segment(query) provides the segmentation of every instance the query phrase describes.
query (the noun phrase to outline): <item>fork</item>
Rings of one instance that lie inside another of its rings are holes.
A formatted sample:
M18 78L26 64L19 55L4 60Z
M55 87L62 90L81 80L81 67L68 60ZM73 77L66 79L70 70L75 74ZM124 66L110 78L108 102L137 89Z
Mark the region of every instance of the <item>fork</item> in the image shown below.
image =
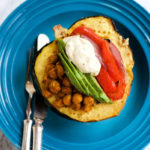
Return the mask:
M29 54L28 59L27 72L26 77L26 81L25 88L28 94L29 94L28 103L26 111L26 119L24 120L24 124L23 135L22 146L21 150L29 150L30 148L30 142L31 132L32 120L30 119L31 113L31 104L33 96L35 92L35 89L33 85L32 79L30 74L31 58L31 54L32 50L31 48Z

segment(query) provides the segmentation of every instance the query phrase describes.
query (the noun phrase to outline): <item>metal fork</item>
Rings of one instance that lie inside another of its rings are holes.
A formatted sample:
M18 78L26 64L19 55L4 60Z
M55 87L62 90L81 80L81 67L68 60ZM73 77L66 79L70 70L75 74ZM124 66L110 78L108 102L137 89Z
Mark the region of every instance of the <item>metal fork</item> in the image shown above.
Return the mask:
M28 60L27 72L26 77L26 81L25 88L28 94L29 94L28 103L26 111L26 119L24 120L24 124L23 135L22 146L21 150L29 150L30 148L30 142L31 132L32 120L30 119L31 111L31 104L33 96L35 92L35 89L33 85L32 79L30 74L31 58L32 49L30 49Z

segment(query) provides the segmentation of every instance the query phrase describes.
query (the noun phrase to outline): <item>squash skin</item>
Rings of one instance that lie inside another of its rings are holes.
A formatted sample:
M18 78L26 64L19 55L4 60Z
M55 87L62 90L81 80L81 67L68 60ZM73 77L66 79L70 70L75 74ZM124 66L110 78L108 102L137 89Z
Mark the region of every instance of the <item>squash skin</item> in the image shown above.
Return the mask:
M113 117L118 116L120 112L124 106L127 98L129 94L133 78L133 74L132 69L134 65L133 56L132 52L129 46L123 46L125 47L121 49L121 53L126 70L127 76L127 84L126 91L123 98L120 100L113 103L115 104L98 104L92 108L93 109L89 112L85 113L83 110L75 111L73 109L64 107L62 108L56 109L61 113L73 119L78 121L85 122L97 121L107 119ZM83 22L86 27L87 25L86 23L91 21L89 19L93 20L91 22L99 20L108 21L108 24L110 24L112 30L118 38L120 35L116 31L115 25L111 19L101 16L98 17L96 16L92 17L89 17L81 19L74 23L68 30L68 34L70 35L73 30L78 26L83 24ZM33 77L36 82L37 86L38 85L37 89L40 89L38 90L41 94L41 89L35 68L36 61L40 54L46 46L45 46L44 46L38 54L37 54L35 58L34 65ZM120 45L115 40L115 38L111 37L111 40L110 38L106 33L106 35L102 33L101 35L99 34L103 39L110 39L115 45L119 47ZM56 98L55 95L52 99L48 99L44 98L44 101L50 106ZM127 59L126 55L126 51L125 53L124 50L127 50L128 54L129 52L129 56ZM49 46L54 42L51 42L51 43L47 45L48 47ZM90 25L87 27L91 27ZM57 50L57 45L56 48ZM127 62L128 60L128 64Z

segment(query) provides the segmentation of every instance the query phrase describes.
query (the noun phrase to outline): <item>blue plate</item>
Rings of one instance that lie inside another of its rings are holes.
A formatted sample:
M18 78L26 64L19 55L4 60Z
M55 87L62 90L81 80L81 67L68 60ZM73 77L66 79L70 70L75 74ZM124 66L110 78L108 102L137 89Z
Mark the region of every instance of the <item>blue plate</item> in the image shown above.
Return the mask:
M135 62L134 70L134 78L131 90L126 105L118 117L112 118L107 120L96 122L86 123L82 123L71 120L49 109L48 116L44 123L43 149L48 149L81 150L85 149L89 150L102 149L116 150L121 149L127 150L132 149L140 149L147 145L150 138L150 69L150 15L141 7L133 1L119 0L92 0L68 0L64 1L42 0L44 1L34 0L30 1L27 1L15 10L6 20L1 27L0 42L0 98L0 128L13 143L13 144L19 148L21 144L22 134L22 127L25 116L25 111L27 104L27 96L24 89L27 60L27 53L39 33L46 33L52 41L54 39L54 35L52 28L55 24L60 24L65 27L69 27L76 21L84 17L103 15L113 19L117 29L125 38L130 37L130 44Z

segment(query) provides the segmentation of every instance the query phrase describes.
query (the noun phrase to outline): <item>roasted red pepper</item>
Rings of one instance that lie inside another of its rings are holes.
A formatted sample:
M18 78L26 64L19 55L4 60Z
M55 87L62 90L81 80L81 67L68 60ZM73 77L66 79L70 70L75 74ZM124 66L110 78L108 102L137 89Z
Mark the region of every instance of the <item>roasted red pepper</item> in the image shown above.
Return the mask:
M96 78L106 94L113 100L116 100L122 98L124 94L125 90L125 75L121 67L118 65L116 60L110 49L109 44L110 43L106 40L101 39L92 29L84 26L78 26L72 33L72 35L78 34L83 35L87 37L91 40L98 45L98 53L99 57L101 57L103 63L99 74Z

